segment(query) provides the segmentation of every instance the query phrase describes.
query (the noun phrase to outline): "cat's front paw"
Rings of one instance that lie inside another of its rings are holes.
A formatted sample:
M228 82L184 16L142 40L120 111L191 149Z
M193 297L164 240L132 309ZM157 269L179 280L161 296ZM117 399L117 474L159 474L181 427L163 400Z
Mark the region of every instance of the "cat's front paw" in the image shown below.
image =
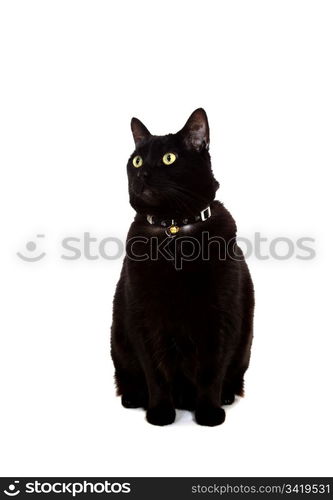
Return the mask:
M153 425L163 426L171 424L174 422L176 414L174 408L170 406L156 406L147 410L146 414L146 418L149 423Z
M125 408L134 409L142 407L145 407L145 403L143 399L143 398L138 397L134 396L123 395L121 399L122 404Z
M235 395L232 393L227 393L222 395L221 402L222 406L226 405L230 405L234 403L235 399Z
M208 426L215 426L219 425L223 423L225 419L225 412L222 408L210 406L204 406L199 408L195 411L195 415L196 421L199 425Z

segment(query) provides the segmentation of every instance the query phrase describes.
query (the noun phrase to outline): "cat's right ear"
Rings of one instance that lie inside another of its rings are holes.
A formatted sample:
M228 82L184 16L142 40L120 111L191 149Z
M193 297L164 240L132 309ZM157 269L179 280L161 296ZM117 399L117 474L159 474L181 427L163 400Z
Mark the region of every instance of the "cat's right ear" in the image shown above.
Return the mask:
M136 148L141 142L142 142L149 138L151 135L149 131L142 122L138 119L134 117L133 117L131 121L131 128Z

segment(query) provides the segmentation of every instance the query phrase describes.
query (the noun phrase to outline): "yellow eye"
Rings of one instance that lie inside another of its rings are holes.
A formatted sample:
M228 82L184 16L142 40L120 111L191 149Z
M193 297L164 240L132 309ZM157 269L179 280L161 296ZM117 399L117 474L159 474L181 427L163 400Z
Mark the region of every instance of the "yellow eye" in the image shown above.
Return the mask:
M143 158L142 160L141 156L138 155L133 158L132 162L134 166L134 167L138 168L142 166L143 164Z
M176 158L176 155L174 153L170 153L170 152L164 155L162 159L164 164L167 165L169 165L175 162Z

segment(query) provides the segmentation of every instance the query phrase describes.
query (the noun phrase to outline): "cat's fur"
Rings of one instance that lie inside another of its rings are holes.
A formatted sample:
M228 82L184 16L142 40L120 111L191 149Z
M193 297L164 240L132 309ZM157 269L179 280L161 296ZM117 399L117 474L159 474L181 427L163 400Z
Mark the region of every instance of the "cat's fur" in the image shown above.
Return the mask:
M203 231L210 237L210 258L202 259L203 250L195 260L185 259L181 268L161 254L155 261L151 258L136 260L126 255L114 299L111 351L115 367L116 386L126 408L142 407L146 409L146 418L151 424L164 425L172 423L175 418L175 407L194 411L197 423L210 426L221 424L226 416L221 405L233 403L235 395L243 395L243 377L249 363L252 334L254 295L252 281L242 253L235 243L236 225L231 215L219 201L213 201L219 185L212 174L209 151L209 128L205 111L200 108L194 112L180 132L163 136L153 136L137 118L132 119L131 125L136 147L128 162L127 168L129 183L130 202L137 213L128 233L128 242L133 242L132 238L139 237L133 253L146 256L147 242L156 237L159 242L169 239L168 253L174 256L178 252L177 239L190 236L201 242ZM205 221L201 221L182 227L174 238L167 238L164 227L149 224L147 214L166 220L178 220L197 215L210 204L212 216ZM169 152L175 153L178 159L171 165L163 165L162 156ZM222 238L228 245L227 258L222 258L218 242ZM141 168L134 168L132 161L137 154L145 161Z

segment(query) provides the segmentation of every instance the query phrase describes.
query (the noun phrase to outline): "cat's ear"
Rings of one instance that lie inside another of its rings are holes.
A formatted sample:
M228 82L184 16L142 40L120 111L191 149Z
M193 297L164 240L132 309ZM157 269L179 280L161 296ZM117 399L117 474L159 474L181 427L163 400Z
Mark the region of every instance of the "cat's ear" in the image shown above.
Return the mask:
M136 147L143 141L149 138L151 135L149 131L142 122L138 119L134 117L133 117L131 121L131 128Z
M208 149L209 147L209 128L207 116L205 110L202 108L197 108L191 115L183 128L179 133L180 133L186 146L190 149L200 151L205 148Z

